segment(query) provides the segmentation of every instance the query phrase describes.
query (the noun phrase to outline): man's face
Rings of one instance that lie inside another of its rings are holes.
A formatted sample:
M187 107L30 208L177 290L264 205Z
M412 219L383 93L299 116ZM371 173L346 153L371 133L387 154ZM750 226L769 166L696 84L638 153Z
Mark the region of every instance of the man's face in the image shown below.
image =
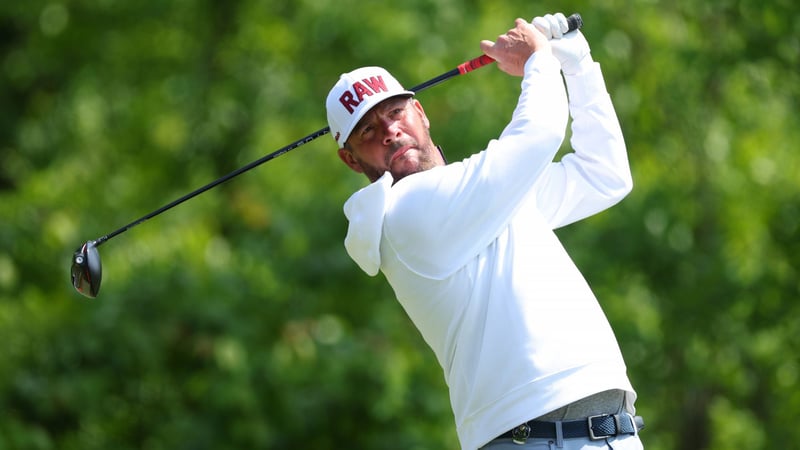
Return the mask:
M391 172L395 182L408 175L446 164L432 141L429 132L430 124L421 105L416 99L405 97L392 97L378 104L361 119L352 132L343 148L339 150L339 157L354 171L365 174L373 183L387 171Z

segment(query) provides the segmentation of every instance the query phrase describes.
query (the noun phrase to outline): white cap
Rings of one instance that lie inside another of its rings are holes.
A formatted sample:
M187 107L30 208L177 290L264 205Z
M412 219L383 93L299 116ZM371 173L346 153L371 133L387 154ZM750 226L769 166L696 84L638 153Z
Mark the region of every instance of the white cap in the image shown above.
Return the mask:
M405 90L399 82L385 69L378 67L363 67L348 73L342 74L339 80L329 93L326 101L327 117L332 135L341 149L357 124L366 113L379 103L388 98L402 95L413 96L414 92Z

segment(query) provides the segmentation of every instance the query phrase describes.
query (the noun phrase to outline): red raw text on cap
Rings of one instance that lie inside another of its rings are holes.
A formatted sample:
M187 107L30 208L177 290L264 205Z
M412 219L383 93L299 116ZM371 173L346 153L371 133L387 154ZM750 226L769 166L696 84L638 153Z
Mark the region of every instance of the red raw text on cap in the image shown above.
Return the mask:
M352 91L349 90L344 92L340 97L340 102L351 115L354 112L355 108L363 101L365 96L371 96L381 91L388 92L388 89L381 75L376 76L378 77L372 77L355 82L352 86Z

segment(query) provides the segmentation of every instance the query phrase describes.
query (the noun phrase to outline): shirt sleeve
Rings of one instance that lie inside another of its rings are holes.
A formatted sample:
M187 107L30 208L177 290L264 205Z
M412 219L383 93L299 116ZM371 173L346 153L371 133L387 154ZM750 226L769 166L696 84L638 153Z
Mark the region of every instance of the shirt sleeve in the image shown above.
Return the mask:
M499 234L532 190L538 178L550 165L564 138L568 114L566 93L557 60L549 53L536 53L526 63L521 93L511 120L499 138L490 142L485 150L463 161L416 174L400 180L393 188L387 203L383 229L384 242L409 269L423 276L438 279L448 276L488 246Z
M554 229L588 217L615 204L628 194L632 188L632 179L622 132L599 66L595 61L578 75L565 76L569 96L570 113L573 119L570 143L574 151L565 155L560 162L551 163L539 178L535 189L538 208L550 226Z

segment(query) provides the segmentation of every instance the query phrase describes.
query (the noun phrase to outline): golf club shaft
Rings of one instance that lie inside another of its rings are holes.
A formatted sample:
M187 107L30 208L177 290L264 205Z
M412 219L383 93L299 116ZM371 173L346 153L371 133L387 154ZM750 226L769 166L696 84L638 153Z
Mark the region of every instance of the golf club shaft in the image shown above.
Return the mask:
M99 246L110 239L130 229L215 187L237 176L318 138L329 133L331 128L325 127L285 146L226 175L165 205L158 209L112 232L93 241L95 247ZM482 55L463 63L451 70L409 89L417 93L457 76L462 75L494 62L492 58L486 55ZM580 15L574 14L567 18L570 32L583 26Z
M329 133L331 128L325 127L285 146L265 156L227 174L198 189L191 192L132 222L114 231L95 240L93 245L98 246L112 238L146 221L207 191L239 175L263 164L273 159ZM495 61L491 58L483 55L460 65L456 68L410 89L416 93L454 77L481 67Z
M325 127L275 151L238 169L235 170L226 175L215 180L200 188L185 195L138 219L110 233L99 238L94 241L95 246L98 246L110 239L146 221L207 191L237 176L311 141L330 132L330 127Z

